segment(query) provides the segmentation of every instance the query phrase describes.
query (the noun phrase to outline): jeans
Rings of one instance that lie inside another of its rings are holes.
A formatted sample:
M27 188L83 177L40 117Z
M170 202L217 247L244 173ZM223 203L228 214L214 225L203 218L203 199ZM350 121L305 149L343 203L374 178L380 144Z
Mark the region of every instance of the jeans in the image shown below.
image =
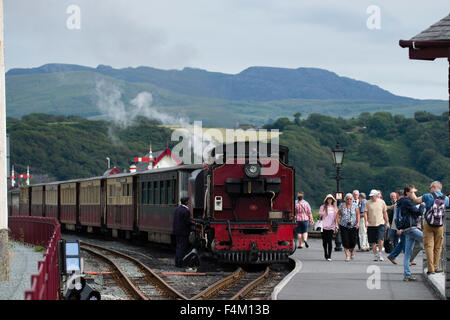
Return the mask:
M422 231L416 228L412 228L407 230L406 230L402 233L405 234L405 244L404 265L404 276L405 278L410 276L411 274L410 267L409 265L411 253L414 245L414 242L417 241L421 243L423 242L423 235Z
M399 242L400 235L397 235L397 230L393 229L389 229L388 232L388 238L392 243L393 247L395 248Z
M403 232L399 237L399 241L397 245L395 246L393 251L388 255L394 259L403 251L404 251L405 243L405 236Z
M388 255L392 258L395 259L405 248L405 236L403 232L399 237L399 241L392 252ZM417 241L415 241L414 244L414 249L413 249L410 257L410 261L413 261L417 255L422 249L422 245Z

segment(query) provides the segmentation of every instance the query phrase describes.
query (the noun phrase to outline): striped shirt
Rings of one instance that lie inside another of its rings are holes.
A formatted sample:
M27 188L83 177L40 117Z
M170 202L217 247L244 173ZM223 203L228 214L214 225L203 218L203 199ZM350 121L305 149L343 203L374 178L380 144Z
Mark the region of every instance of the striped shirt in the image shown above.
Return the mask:
M295 213L296 221L309 221L312 216L311 210L307 202L303 200L295 204Z

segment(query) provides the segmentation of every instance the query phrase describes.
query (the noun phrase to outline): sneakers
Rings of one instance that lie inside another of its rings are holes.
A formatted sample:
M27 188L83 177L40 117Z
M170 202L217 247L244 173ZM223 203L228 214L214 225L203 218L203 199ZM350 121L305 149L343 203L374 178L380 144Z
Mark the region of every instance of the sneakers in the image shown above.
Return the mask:
M374 260L372 261L384 261L384 259L379 252L378 254L374 255Z
M412 276L407 276L409 277L406 277L402 280L405 281L417 281L417 278L416 278Z
M331 262L333 260L330 258L326 258L328 259L326 260Z
M309 246L307 242L305 241L304 243L307 249L308 247L309 249Z
M390 257L392 256L387 256L387 259L393 263L395 265L397 265L397 263L394 258Z

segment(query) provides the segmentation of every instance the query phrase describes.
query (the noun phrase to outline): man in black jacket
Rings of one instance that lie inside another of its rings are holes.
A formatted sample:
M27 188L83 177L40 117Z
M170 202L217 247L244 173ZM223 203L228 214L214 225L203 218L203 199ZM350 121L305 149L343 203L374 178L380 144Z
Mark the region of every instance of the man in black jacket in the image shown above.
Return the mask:
M415 193L418 190L412 185L405 185L404 192L405 196L397 201L397 205L401 208L401 214L405 216L401 225L397 225L400 235L403 233L405 237L404 271L404 281L413 281L417 280L415 277L411 276L410 265L409 263L411 254L415 241L423 242L423 236L422 232L418 227L419 217L423 214L424 206L421 204L418 208L412 200L416 198Z
M174 214L173 227L173 233L176 238L176 247L175 266L179 268L183 268L183 259L186 253L188 246L189 241L188 240L190 229L191 222L190 221L190 212L188 207L188 203L189 199L185 197L181 199L181 204L176 209Z

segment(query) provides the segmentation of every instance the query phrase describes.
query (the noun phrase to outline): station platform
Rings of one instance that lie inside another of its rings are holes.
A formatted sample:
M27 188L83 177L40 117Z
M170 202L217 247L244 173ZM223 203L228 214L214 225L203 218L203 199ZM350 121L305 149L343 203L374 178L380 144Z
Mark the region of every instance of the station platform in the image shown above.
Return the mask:
M405 300L432 300L439 299L438 295L427 285L422 266L422 251L416 258L417 265L411 267L412 274L416 277L418 281L408 282L403 281L403 254L396 258L397 265L392 264L387 258L387 254L383 252L384 261L373 261L373 252L355 252L355 259L345 263L345 253L332 251L332 262L325 260L323 252L322 241L318 239L308 239L309 248L299 249L290 257L297 261L297 267L275 289L272 295L272 299L281 300Z
M0 300L25 300L25 291L31 289L31 275L38 273L38 262L43 259L43 252L37 252L33 247L17 242L10 240L9 245L10 258L9 275L9 281L4 282L0 282Z

